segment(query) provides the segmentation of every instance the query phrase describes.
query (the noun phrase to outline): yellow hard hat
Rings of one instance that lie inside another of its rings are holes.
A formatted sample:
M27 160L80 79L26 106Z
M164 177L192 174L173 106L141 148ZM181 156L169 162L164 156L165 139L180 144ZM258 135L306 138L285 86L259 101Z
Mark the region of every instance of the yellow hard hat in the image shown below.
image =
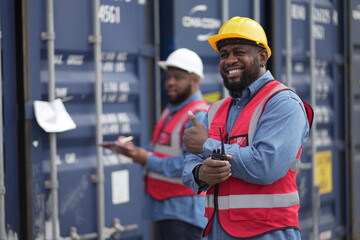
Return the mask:
M215 51L219 52L217 44L220 41L224 39L235 38L239 38L249 40L254 42L261 47L265 48L268 53L269 57L271 56L271 49L269 48L267 38L265 32L262 27L259 23L249 18L241 17L233 17L222 25L217 35L212 36L208 38L208 42Z

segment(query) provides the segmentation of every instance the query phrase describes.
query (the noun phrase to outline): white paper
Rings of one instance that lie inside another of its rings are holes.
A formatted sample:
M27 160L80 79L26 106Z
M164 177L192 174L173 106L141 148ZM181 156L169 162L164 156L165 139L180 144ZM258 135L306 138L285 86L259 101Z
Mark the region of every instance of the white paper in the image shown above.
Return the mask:
M41 101L34 101L34 106L35 116L37 121L41 128L47 132L58 133L56 132L61 132L69 130L76 128L76 125L66 110L64 105L61 99L57 99L51 102Z
M129 190L129 171L127 170L119 170L121 171L112 172L111 176L112 194L112 202L114 205L122 203L125 203L130 201Z

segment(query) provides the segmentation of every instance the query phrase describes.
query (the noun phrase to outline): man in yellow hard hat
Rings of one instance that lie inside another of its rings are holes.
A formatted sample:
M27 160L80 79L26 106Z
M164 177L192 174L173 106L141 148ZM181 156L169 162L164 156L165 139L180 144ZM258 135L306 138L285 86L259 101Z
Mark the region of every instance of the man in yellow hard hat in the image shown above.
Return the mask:
M308 138L313 114L311 107L300 99L298 95L276 80L266 68L267 61L271 54L266 35L260 24L250 18L234 17L223 24L218 34L209 38L209 43L220 55L220 72L225 86L229 91L230 97L221 100L210 107L207 118L202 121L203 125L189 112L189 116L195 126L186 130L183 137L187 150L192 153L186 157L182 181L196 192L207 190L205 212L208 222L203 234L210 240L248 239L277 240L300 239L298 212L300 205L296 179L302 147Z

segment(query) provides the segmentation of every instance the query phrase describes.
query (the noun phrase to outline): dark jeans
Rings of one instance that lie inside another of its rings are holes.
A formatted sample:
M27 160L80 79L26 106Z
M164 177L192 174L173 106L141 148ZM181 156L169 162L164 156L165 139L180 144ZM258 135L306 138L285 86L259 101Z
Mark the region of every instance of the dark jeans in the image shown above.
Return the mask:
M157 234L157 240L200 240L202 235L202 229L198 227L182 221L176 220L162 220L164 221L160 221L156 222Z

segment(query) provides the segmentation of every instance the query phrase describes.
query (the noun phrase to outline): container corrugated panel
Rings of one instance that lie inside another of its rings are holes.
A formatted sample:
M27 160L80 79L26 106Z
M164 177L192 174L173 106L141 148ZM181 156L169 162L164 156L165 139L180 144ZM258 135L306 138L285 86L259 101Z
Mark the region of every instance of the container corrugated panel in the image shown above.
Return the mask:
M350 83L350 98L351 106L350 104L351 122L349 130L351 138L351 168L350 172L351 176L351 189L352 193L351 202L351 211L352 235L353 239L360 239L360 208L359 204L360 200L360 158L360 129L359 125L360 113L360 32L357 30L360 29L360 0L351 0L349 6L349 24L350 28L349 32L350 66L350 71L349 75Z
M222 23L220 8L221 10L221 1L190 1L172 0L170 1L161 1L160 3L161 51L161 56L164 60L173 50L184 47L192 50L199 54L204 64L204 73L205 77L201 82L201 88L204 98L210 103L217 101L222 95L222 81L218 69L218 55L210 46L207 41L208 36L216 35Z
M55 97L62 99L66 108L77 128L56 134L57 144L58 204L60 235L64 237L68 236L71 227L75 227L80 235L98 232L97 189L93 179L97 166L95 91L95 71L93 46L89 41L89 37L93 35L93 15L92 1L78 1L66 0L54 2L55 61ZM135 144L141 145L148 139L147 120L147 85L146 62L140 48L146 44L146 1L117 1L105 0L100 2L100 7L97 16L101 25L102 113L102 130L104 142L114 140L120 135L133 136ZM104 205L105 227L113 227L113 219L119 219L122 225L136 224L139 228L122 234L122 239L142 239L143 235L147 235L148 227L142 216L143 191L141 166L133 163L126 157L104 150L103 157L105 188ZM51 203L49 192L44 186L44 182L50 179L50 151L48 133L39 127L34 115L29 114L31 118L31 129L27 129L31 135L32 145L31 154L33 182L33 205L34 213L33 226L35 238L40 239L51 236L51 219L49 214ZM48 101L48 62L46 41L42 41L40 37L42 32L46 32L46 9L43 1L35 1L28 5L27 20L30 79L31 86L29 104L37 100Z
M203 60L205 77L201 82L201 90L206 101L212 103L220 99L223 95L223 90L222 79L219 73L219 54L212 49L207 41L208 37L217 34L223 22L223 15L222 8L228 14L229 18L235 16L253 17L254 7L254 1L246 0L241 1L231 0L225 6L223 1L206 1L202 0L196 1L190 1L173 0L169 1L160 1L161 46L161 55L163 59L175 49L185 47L197 52Z
M311 239L314 231L320 234L315 239L335 239L346 235L346 207L345 203L346 197L346 182L345 169L346 165L344 137L345 125L345 110L344 91L346 86L344 79L344 50L343 43L344 29L342 1L314 1L314 11L310 13L310 1L291 1L290 7L291 21L291 33L286 32L285 4L281 1L274 1L272 30L273 34L271 39L274 53L272 61L277 78L281 81L287 83L308 103L314 103L315 119L316 126L311 133L314 137L314 141L308 141L304 149L302 159L303 164L298 177L298 183L301 202L301 206L299 215L300 219L301 234L303 239ZM287 80L286 59L286 36L291 36L291 70L290 74L292 81ZM314 53L310 52L310 29L312 29L315 43ZM311 69L310 57L312 53L315 58L314 68ZM308 27L311 13L315 23L312 28ZM311 96L311 86L315 87L315 96ZM312 147L316 143L316 151L313 156ZM310 78L312 70L314 71L314 79ZM314 166L310 165L314 156ZM312 172L315 167L315 180ZM316 184L318 193L313 189Z

